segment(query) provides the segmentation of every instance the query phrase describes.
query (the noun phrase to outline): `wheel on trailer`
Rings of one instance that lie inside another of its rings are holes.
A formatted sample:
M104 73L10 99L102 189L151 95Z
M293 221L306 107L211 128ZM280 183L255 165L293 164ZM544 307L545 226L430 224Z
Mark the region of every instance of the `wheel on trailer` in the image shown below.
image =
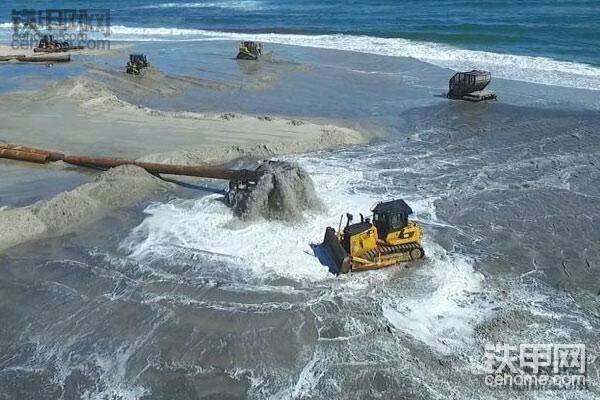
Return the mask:
M413 260L417 260L423 258L424 254L423 249L421 248L415 248L411 250L409 254L411 259Z

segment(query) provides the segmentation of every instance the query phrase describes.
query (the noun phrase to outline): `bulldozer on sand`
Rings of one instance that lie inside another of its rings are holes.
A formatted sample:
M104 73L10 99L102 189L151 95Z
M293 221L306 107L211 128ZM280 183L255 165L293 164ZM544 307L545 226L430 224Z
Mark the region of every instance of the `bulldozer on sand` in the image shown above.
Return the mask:
M346 226L341 230L344 215L340 220L340 225L337 232L331 227L327 227L322 245L327 251L333 263L332 272L340 274L377 269L392 266L404 262L413 261L423 258L425 254L421 244L423 233L422 228L414 222L408 220L408 216L413 213L411 207L401 199L378 203L372 210L373 214L372 219L366 218L361 214L361 222L353 223L353 214L346 213Z
M142 54L131 54L128 63L127 61L126 73L137 76L139 75L143 75L145 68L148 68L150 64L146 56Z
M258 60L260 56L261 56L263 52L263 48L262 43L250 41L242 41L239 47L239 51L235 59L242 60Z

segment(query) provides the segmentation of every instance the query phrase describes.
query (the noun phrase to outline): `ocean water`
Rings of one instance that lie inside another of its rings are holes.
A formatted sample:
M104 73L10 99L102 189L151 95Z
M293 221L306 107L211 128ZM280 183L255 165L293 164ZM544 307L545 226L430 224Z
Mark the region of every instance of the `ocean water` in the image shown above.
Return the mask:
M179 188L130 209L117 211L92 225L55 238L27 244L0 255L0 399L178 400L189 399L522 399L597 400L600 396L597 358L588 365L588 390L511 391L483 385L483 350L486 343L584 343L591 358L600 352L600 280L600 138L598 2L411 1L407 2L277 2L271 1L151 2L3 2L1 37L10 40L10 8L111 7L114 41L150 55L154 68L164 75L164 82L131 81L122 71L128 50L100 56L82 56L65 65L1 65L0 91L41 87L46 82L83 74L98 81L126 101L158 109L201 112L229 112L334 121L346 126L387 133L368 145L282 157L308 170L324 208L307 212L295 223L259 221L241 225L218 195L228 183L201 181L202 191ZM366 213L378 200L405 198L425 232L426 259L411 265L337 277L320 263L312 245L321 241L326 225L337 225L341 212ZM28 190L20 189L16 170L26 167L2 162L0 196L7 206L19 206L79 183L79 178L31 172ZM449 101L441 96L452 70L482 66L493 70L499 101L476 104ZM265 40L269 54L259 63L235 62L236 40L248 37ZM164 97L154 90L182 80L193 83ZM17 102L11 115L37 111Z
M180 191L108 217L92 226L61 237L27 245L0 257L1 312L6 328L0 333L0 391L6 398L127 400L223 398L276 399L348 398L441 399L454 395L474 399L598 399L597 368L589 365L590 389L582 391L561 390L537 392L490 389L482 385L483 347L489 340L510 343L585 343L591 355L600 347L597 287L598 189L599 119L589 112L542 110L496 104L478 106L440 104L412 109L401 114L403 123L389 140L369 145L282 158L301 164L310 174L325 208L304 213L303 220L290 223L260 220L240 225L218 194L181 195ZM336 225L342 212L363 213L379 200L403 197L414 209L413 217L425 230L426 260L407 266L336 277L316 258L311 245L321 242L325 225ZM212 182L214 189L225 189L226 183Z
M70 0L36 2L11 0L4 2L0 14L0 37L7 41L10 36L11 9L78 9L103 8L111 10L112 40L121 41L230 39L255 38L263 41L414 58L452 69L485 68L504 78L571 87L600 89L600 0L574 1L466 1L417 0L395 1L391 0L346 2L337 0L317 1L233 0L211 1L114 1L92 2Z

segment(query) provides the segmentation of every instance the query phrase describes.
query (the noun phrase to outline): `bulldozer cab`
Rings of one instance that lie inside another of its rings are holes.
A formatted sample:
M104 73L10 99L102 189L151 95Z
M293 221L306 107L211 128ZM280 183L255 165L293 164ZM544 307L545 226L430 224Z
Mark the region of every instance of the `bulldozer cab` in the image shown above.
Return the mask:
M147 58L145 55L141 54L131 54L130 57L130 63L136 65L134 64L145 65L143 66L147 65Z
M373 224L377 227L379 238L385 239L389 233L400 231L400 230L408 225L408 217L413 211L402 199L379 203L372 211L373 213Z
M236 58L238 59L251 60L257 60L262 54L262 43L250 41L243 41L240 45L238 54Z

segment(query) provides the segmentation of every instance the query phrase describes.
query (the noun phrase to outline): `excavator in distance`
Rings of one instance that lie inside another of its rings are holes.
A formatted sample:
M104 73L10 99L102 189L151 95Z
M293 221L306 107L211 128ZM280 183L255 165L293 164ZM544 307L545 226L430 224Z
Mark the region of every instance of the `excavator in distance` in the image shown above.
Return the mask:
M352 214L346 214L346 226L341 230L343 215L340 221L340 226L337 232L331 227L327 227L322 245L327 251L334 264L333 272L342 274L388 267L404 262L413 261L423 258L425 254L421 244L423 233L422 228L417 224L407 219L412 212L412 208L401 199L378 203L373 209L373 219L361 217L361 221L354 224Z

